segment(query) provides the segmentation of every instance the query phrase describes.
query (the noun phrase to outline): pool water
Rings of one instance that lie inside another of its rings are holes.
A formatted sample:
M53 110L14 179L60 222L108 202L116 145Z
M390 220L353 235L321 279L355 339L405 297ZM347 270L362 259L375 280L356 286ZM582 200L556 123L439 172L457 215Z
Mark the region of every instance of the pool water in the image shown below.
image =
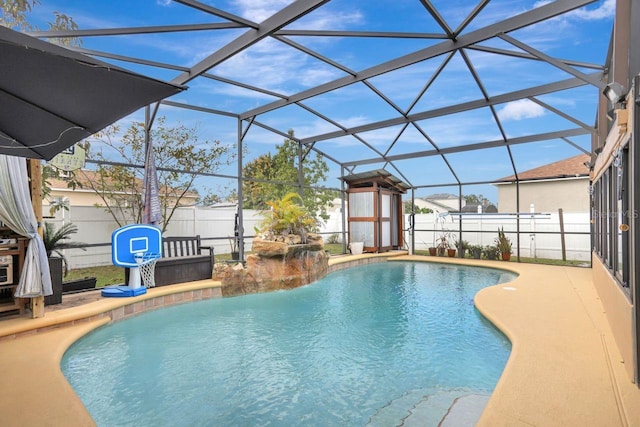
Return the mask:
M292 290L196 302L158 310L100 328L75 343L62 358L62 371L99 426L133 425L138 426L336 426L399 425L412 409L436 395L491 394L510 353L510 342L475 310L473 298L478 289L514 279L515 275L500 270L427 263L389 262L338 271L311 285Z

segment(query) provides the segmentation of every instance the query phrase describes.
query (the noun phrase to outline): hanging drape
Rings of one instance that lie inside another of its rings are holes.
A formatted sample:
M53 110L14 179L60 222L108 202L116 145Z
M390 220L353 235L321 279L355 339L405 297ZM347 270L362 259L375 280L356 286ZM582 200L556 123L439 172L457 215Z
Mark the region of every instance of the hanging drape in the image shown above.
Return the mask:
M150 224L158 226L162 220L162 215L161 206L159 198L159 194L157 172L155 162L155 158L151 139L149 139L145 158L145 166L143 184L143 205L142 224Z
M44 243L37 230L37 222L31 202L26 162L24 158L0 155L0 220L16 233L29 238L30 242L27 248L24 264L14 297L29 298L52 294L52 288L48 261Z

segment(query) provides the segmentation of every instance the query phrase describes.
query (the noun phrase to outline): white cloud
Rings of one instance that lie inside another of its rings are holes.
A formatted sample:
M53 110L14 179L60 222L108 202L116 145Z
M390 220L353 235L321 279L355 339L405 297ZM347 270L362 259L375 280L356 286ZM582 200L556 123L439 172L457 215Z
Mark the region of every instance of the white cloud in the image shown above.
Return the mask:
M344 11L329 10L326 8L319 8L293 24L299 27L302 23L304 28L318 30L329 29L336 30L345 28L352 24L356 24L362 21L363 15L358 11L352 11L348 12ZM234 4L238 7L240 16L255 22L261 22L268 18L293 2L292 0L237 0Z
M615 15L615 0L605 0L598 8L594 9L587 9L585 8L579 9L571 13L571 15L580 19L587 20L597 20L610 18Z
M319 30L340 30L349 28L362 23L364 17L360 11L332 11L325 9L320 9L310 14L298 21L289 28L299 28Z
M261 22L268 18L292 2L291 0L239 0L234 3L239 7L241 16L254 22Z
M545 110L540 105L525 99L520 100L507 103L503 108L498 111L498 117L502 120L506 121L511 120L522 120L522 119L539 117L545 114Z
M610 18L614 16L615 12L615 6L616 0L604 0L596 9L588 9L585 7L575 10L567 14L566 17L570 17L582 20L590 21ZM536 8L553 2L549 0L542 0L534 3L534 8Z
M216 67L215 72L216 74L263 87L285 94L300 90L300 87L311 87L336 78L342 74L330 66L314 62L306 55L272 39L265 39L248 49L235 55Z

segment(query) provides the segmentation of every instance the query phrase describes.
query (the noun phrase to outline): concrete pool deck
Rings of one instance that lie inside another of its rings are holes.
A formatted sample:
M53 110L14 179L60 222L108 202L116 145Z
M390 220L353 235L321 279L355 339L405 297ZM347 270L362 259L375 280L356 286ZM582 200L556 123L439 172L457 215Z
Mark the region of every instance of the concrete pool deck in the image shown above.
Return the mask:
M628 378L593 284L591 270L587 268L566 267L400 255L392 259L431 262L441 262L502 268L520 274L516 281L483 289L474 297L477 308L509 337L513 345L508 363L478 423L482 426L640 426L640 391ZM0 362L4 369L0 382L0 424L4 426L60 425L69 426L92 426L94 422L60 371L60 360L67 348L80 337L101 325L162 306L194 300L219 297L220 283L213 281L202 281L152 289L145 295L133 298L101 298L98 291L73 297L68 296L61 306L49 307L44 318L32 319L24 317L0 320ZM381 255L362 255L331 258L330 265L366 263Z

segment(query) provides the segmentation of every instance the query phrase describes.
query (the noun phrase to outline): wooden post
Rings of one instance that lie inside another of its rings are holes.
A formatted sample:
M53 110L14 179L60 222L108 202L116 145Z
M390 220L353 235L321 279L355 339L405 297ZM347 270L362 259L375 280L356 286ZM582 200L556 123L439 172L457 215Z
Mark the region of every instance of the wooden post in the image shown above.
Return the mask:
M27 162L30 179L30 183L31 201L38 226L38 232L42 238L43 233L42 224L43 219L42 210L42 172L41 161L36 159L28 159ZM31 298L30 302L32 314L32 318L44 317L44 296L39 296L41 297Z
M566 256L565 235L564 230L563 213L563 209L559 207L558 213L559 211L559 221L561 238L562 260L566 262Z

